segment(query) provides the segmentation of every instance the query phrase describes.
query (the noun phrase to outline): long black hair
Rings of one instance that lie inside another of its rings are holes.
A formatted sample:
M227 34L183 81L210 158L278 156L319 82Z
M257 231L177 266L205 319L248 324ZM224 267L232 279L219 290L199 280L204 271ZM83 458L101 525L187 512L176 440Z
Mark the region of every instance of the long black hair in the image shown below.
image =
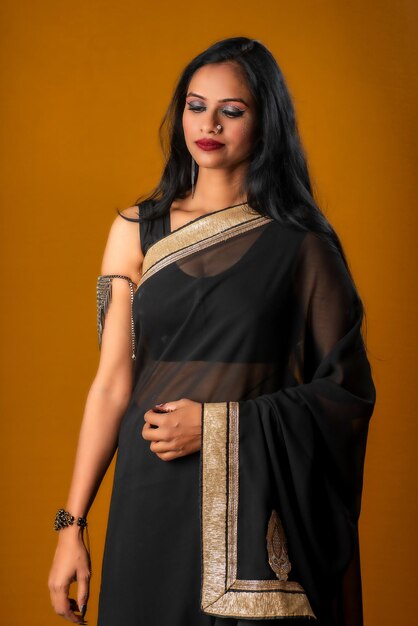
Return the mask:
M151 219L168 213L175 198L185 198L191 188L191 156L185 141L182 120L188 86L195 72L204 65L226 62L237 62L241 67L256 104L258 129L257 138L246 173L239 192L246 197L249 206L263 215L267 215L285 225L307 231L313 231L326 240L340 253L351 279L353 279L340 239L314 199L307 161L298 130L293 102L280 67L271 52L258 40L245 37L233 37L216 42L191 60L180 75L171 101L159 127L159 136L166 163L160 181L150 194L138 198L135 203L140 207L140 222L142 218Z

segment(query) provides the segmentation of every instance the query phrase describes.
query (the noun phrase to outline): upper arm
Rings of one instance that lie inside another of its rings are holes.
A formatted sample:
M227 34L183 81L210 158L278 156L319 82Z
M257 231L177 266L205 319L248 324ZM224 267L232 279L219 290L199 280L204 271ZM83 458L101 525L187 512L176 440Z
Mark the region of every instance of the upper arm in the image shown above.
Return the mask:
M101 342L100 361L96 378L102 386L106 388L119 389L125 393L130 389L132 378L132 294L128 280L121 278L114 278L110 280L111 286L111 298L105 312ZM141 251L138 222L131 222L118 215L111 226L101 265L101 276L117 275L125 276L131 280L135 290L141 276L143 256ZM123 211L124 216L137 219L139 209L135 206Z
M138 222L129 221L118 215L111 226L102 261L101 272L102 275L111 274L127 274L136 285L141 277L142 269L143 256L140 244L139 226ZM122 214L129 218L138 218L138 207L134 206L122 211Z

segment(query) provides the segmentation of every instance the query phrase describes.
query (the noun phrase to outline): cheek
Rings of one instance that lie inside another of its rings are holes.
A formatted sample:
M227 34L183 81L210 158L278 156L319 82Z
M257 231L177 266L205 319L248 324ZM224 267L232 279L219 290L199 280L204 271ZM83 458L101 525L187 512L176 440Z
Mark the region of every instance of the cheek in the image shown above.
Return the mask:
M183 129L185 134L187 133L188 129L188 122L187 117L184 111L182 118Z
M196 117L198 116L192 117L188 111L184 111L182 119L183 129L185 136L189 135L188 134L196 132Z
M254 135L255 128L254 124L252 120L243 120L241 124L236 126L238 127L234 131L234 136L238 143L246 146L252 143Z
M182 121L183 127L183 131L186 138L190 132L190 119L188 115L184 111Z

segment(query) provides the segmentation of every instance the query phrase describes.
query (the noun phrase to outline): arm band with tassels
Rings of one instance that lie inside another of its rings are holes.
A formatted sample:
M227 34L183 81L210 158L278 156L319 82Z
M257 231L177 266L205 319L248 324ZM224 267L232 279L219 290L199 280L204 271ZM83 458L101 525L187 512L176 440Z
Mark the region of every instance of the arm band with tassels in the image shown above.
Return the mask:
M131 300L131 329L132 351L132 359L135 360L135 351L136 347L135 334L133 315L133 308L134 286L137 287L128 276L113 274L115 275L100 275L97 280L97 286L96 290L97 296L97 319L98 341L99 347L101 349L102 337L106 315L111 301L112 293L112 280L115 278L121 278L126 280L129 284Z

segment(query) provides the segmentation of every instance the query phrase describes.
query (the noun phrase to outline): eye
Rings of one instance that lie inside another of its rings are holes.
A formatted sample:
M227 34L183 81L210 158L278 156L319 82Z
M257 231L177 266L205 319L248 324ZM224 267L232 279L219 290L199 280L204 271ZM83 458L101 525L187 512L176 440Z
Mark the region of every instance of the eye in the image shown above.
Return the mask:
M236 108L238 109L223 109L223 113L229 117L239 117L243 115L244 113L244 111L240 109Z
M226 108L222 109L223 114L227 116L227 117L234 118L239 117L243 115L245 111L236 107L234 108ZM190 110L199 113L207 108L202 105L194 104L190 102L187 102L188 106L188 110Z
M190 103L188 103L189 107L189 110L200 112L202 109L203 111L205 107L198 105L194 105Z

